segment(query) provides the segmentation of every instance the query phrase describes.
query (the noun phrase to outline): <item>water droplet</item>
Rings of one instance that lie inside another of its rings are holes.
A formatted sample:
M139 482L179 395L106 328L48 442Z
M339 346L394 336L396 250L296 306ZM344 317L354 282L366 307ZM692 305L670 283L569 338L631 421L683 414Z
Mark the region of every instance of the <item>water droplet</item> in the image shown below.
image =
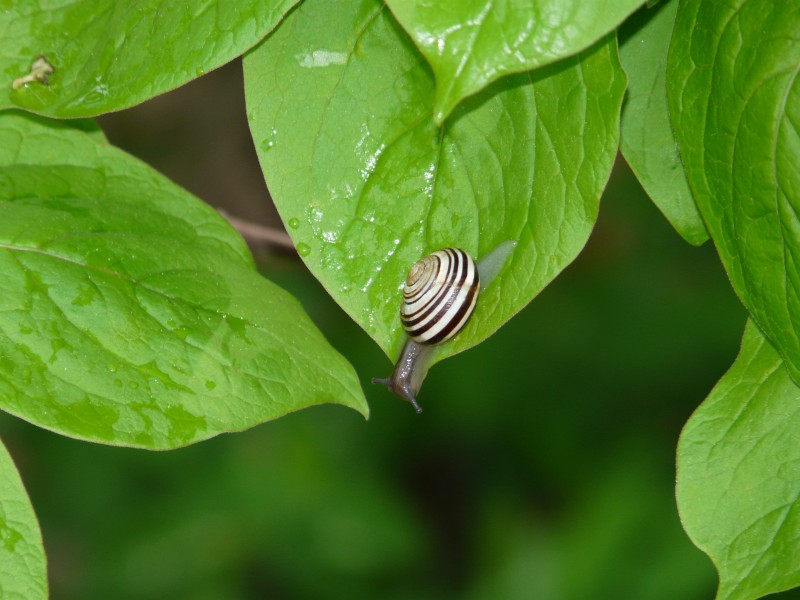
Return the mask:
M138 389L139 385L139 383L135 381L130 381L129 383L129 387L132 389Z
M117 369L116 365L112 364L108 364L107 367L108 371L112 373L113 373L117 371Z
M211 380L207 380L205 383L205 385L206 389L211 390L215 389L216 388L216 384L215 382Z
M300 256L305 257L309 255L311 251L311 247L304 243L300 243L298 244L297 245L297 251Z
M117 387L121 387L123 386L123 382L119 379L118 378L114 380L114 385Z
M204 75L205 74L205 70L201 67L198 67L196 70L196 75L199 77Z
M264 139L261 144L261 149L266 152L270 150L275 147L276 143L276 139L277 131L273 129L270 136Z
M288 226L293 229L297 229L299 227L300 223L299 219L297 218L291 218L288 222Z

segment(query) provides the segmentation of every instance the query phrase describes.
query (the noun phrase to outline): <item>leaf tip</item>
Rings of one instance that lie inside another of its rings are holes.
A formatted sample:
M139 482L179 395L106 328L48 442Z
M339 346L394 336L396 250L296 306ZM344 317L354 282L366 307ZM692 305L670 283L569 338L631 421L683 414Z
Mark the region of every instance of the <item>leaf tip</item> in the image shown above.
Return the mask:
M370 415L370 410L368 405L364 399L363 403L360 403L359 406L352 406L351 408L355 409L358 412L364 417L365 421L369 421Z
M345 406L354 410L362 415L367 422L370 416L370 409L363 392L359 390L361 392L357 394L352 394L347 399L334 401L338 404Z

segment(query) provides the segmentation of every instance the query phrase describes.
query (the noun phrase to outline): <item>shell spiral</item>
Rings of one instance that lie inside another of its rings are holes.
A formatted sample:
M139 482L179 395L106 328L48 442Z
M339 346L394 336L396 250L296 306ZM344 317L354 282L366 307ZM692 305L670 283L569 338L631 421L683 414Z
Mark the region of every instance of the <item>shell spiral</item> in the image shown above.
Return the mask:
M413 265L405 281L401 311L401 321L410 338L420 344L438 344L451 338L465 326L473 312L477 299L480 284L478 271L474 260L463 250L456 248L445 248L428 255Z

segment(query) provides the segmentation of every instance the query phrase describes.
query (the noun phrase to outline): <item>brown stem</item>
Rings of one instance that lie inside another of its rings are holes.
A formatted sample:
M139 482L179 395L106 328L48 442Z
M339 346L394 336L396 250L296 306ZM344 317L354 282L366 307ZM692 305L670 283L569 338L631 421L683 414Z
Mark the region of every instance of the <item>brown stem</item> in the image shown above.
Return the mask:
M244 237L251 240L262 242L285 249L295 250L295 246L290 237L285 231L268 227L229 215L224 210L218 209L219 213Z

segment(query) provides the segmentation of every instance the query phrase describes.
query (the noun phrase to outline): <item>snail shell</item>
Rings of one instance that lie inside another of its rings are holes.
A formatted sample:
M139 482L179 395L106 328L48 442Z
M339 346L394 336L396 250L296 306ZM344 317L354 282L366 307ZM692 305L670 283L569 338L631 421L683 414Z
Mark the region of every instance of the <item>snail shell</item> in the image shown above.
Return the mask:
M400 311L402 324L409 336L391 377L387 379L372 379L373 383L383 384L400 397L410 402L418 413L422 411L416 400L416 395L427 371L427 354L432 346L446 341L456 335L467 323L474 310L480 287L480 277L474 260L463 250L456 248L445 248L426 256L411 267L403 289L403 300Z
M422 344L438 344L450 339L464 327L472 314L476 304L480 283L478 271L474 261L465 251L455 248L446 248L430 254L413 265L407 277L403 292L403 301L400 312L402 324L411 339Z

